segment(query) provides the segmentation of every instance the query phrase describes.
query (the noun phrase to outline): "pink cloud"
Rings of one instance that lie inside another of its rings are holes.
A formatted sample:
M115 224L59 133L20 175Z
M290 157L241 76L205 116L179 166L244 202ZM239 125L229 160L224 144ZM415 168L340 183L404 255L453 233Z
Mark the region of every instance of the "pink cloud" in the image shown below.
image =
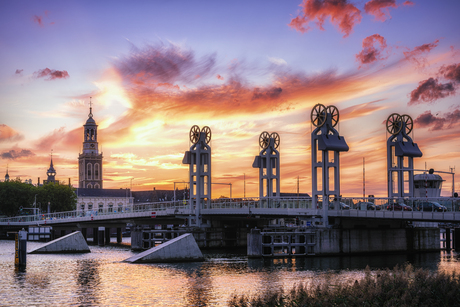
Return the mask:
M344 33L344 37L346 37L352 32L353 28L356 24L360 23L362 18L360 10L346 0L304 0L300 6L302 7L300 15L290 21L289 26L300 32L304 33L312 29L309 25L310 22L315 22L316 26L321 30L325 30L323 26L326 19L330 19L331 23L338 27L340 32Z
M217 79L221 80L225 80L224 79L219 73L216 77L217 77Z
M403 4L403 5L408 6L413 6L416 4L412 1L405 1Z
M442 66L439 72L444 78L455 82L460 83L460 63L456 64L452 64L447 66Z
M365 12L374 16L376 20L384 22L387 19L391 18L389 11L389 8L397 8L396 1L394 0L372 0L368 2L367 2L364 7Z
M4 124L0 124L0 142L15 142L20 141L24 139L24 136L20 134L10 127Z
M383 60L388 57L383 57L381 53L382 53L387 46L386 41L383 37L378 34L374 34L365 38L362 43L363 49L360 53L356 55L357 62L358 60L361 65L368 64L372 63L378 60ZM378 47L374 46L378 44Z
M408 105L413 105L420 104L424 102L432 103L438 99L446 97L455 94L455 90L454 83L450 82L444 84L440 83L437 79L431 78L420 82L417 88L411 92L410 97L411 98Z
M412 50L403 52L404 55L407 60L411 61L416 64L416 66L420 67L424 67L426 62L426 59L421 54L428 53L433 49L437 47L439 43L439 38L432 43L424 44L416 47Z
M456 109L452 112L448 112L442 117L437 117L438 114L434 115L429 111L427 111L417 117L414 122L422 127L430 127L429 131L442 130L449 129L453 127L458 123L460 123L460 109Z
M31 150L25 149L17 150L13 149L11 150L2 152L0 155L1 158L4 159L14 160L23 158L27 158L36 155Z
M58 79L65 79L69 77L69 76L68 72L64 70L62 71L56 70L52 70L48 68L47 68L34 72L34 77L37 78L42 78L47 77L47 79L48 81Z
M210 55L200 59L196 59L193 51L184 49L172 44L169 45L159 44L155 46L148 45L142 49L134 47L129 56L119 59L115 64L117 71L125 78L140 85L146 82L150 84L155 83L173 83L173 81L186 82L192 82L197 78L209 76L213 71L215 64L215 55Z
M41 27L45 26L44 25L42 19L42 17L40 16L34 15L32 18L32 20L36 23Z

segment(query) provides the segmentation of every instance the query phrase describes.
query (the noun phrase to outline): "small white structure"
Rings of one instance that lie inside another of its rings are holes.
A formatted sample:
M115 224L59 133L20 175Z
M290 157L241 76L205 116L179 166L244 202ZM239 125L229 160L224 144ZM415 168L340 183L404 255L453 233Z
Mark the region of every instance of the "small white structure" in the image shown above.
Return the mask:
M421 197L436 198L441 196L442 182L444 181L440 175L434 174L430 171L429 173L414 175L414 197Z

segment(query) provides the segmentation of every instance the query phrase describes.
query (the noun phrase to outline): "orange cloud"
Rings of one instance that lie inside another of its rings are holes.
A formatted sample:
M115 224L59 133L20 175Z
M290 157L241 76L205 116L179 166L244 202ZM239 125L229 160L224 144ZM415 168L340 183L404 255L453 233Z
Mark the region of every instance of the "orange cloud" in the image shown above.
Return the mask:
M389 8L397 8L396 1L394 0L372 0L368 2L367 2L364 7L366 13L373 15L375 19L382 22L391 17L389 13Z
M378 60L383 60L387 58L387 57L382 56L382 53L387 46L386 41L383 37L378 34L374 34L365 38L362 43L363 49L360 53L356 55L356 59L360 62L360 67L365 64L369 64L374 62ZM375 43L379 45L379 47L374 47Z
M10 127L4 124L0 124L0 142L15 142L20 141L24 139L24 136L16 131Z
M352 31L356 24L360 23L362 18L360 10L346 0L304 0L300 6L302 7L301 15L291 20L289 26L300 32L304 33L312 29L309 25L310 22L315 22L317 27L321 30L324 30L323 26L326 19L329 18L332 24L336 25L346 38Z

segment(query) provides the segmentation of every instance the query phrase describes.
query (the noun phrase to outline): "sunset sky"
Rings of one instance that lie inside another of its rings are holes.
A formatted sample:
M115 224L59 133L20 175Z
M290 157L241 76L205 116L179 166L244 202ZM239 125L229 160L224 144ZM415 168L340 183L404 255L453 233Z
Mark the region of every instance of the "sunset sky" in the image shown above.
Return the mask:
M335 105L340 111L338 130L351 149L341 155L341 191L344 196L360 196L363 192L363 156L366 162L366 194L386 196L386 119L391 113L408 114L415 120L412 137L423 153L423 157L415 159L415 169L433 168L440 171L460 170L460 0L384 0L180 1L0 1L0 175L2 180L8 164L10 178L32 179L33 183L45 179L52 149L57 179L78 185L78 157L83 142L83 127L89 112L89 101L92 96L94 118L98 125L99 148L104 154L104 187L109 188L172 189L174 182L188 181L188 165L181 164L184 152L190 149L189 130L193 125L208 126L212 129L212 183L232 183L234 196L243 196L244 175L246 179L246 196L258 196L258 170L251 167L254 157L259 154L259 135L264 131L279 133L281 140L281 192L296 192L299 176L300 192L311 193L311 111L314 104ZM229 195L229 186L213 185L213 198ZM451 176L444 174L444 195L450 195L452 184ZM460 175L455 178L456 191L460 190Z

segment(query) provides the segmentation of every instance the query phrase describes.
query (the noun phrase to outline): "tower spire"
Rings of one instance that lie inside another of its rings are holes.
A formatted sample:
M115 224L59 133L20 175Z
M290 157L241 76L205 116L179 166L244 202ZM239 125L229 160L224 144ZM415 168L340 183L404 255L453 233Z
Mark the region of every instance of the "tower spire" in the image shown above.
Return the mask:
M92 110L92 100L91 102L92 97L90 97L90 103L89 101L90 108L90 112L88 116L92 118L93 117Z

